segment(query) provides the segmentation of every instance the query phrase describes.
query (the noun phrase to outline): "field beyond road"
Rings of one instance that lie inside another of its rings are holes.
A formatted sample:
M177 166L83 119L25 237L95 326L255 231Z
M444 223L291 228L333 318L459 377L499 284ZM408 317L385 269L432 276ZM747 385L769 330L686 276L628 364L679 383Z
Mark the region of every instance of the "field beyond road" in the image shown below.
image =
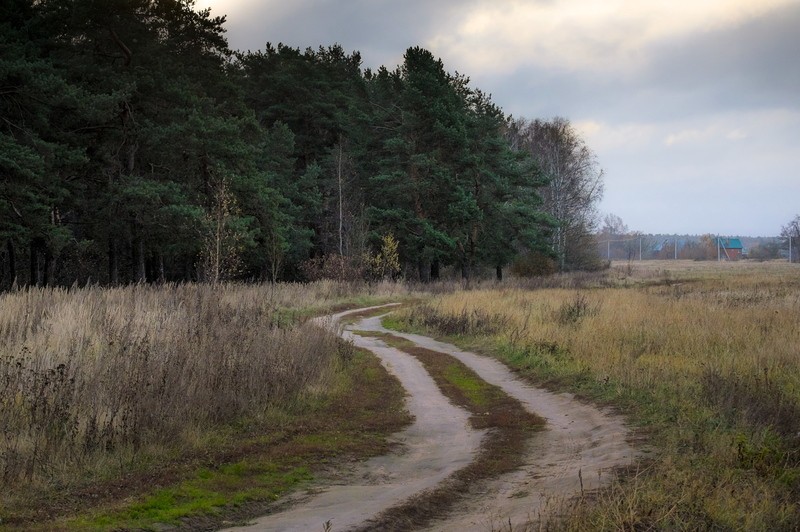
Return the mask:
M614 406L625 415L652 456L591 500L572 503L564 526L569 529L736 529L759 530L798 529L800 521L800 268L786 263L712 263L664 261L618 264L601 276L580 275L569 278L542 280L539 289L500 287L443 294L393 320L393 326L444 336L459 344L500 358L532 381L550 388L577 393L586 400Z

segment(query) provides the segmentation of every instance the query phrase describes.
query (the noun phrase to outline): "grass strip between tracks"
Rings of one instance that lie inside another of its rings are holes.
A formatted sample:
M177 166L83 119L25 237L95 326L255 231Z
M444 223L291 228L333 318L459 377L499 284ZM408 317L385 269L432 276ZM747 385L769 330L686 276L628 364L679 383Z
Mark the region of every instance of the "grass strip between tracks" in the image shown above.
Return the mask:
M513 471L522 465L529 438L532 433L544 426L544 419L527 411L519 401L509 396L498 387L486 382L467 366L449 355L416 346L413 342L389 333L353 331L357 334L379 338L387 344L413 356L420 361L442 391L453 403L471 412L470 423L476 430L489 429L474 461L451 476L440 485L384 512L365 528L379 530L406 530L420 527L445 514L452 505L482 481Z

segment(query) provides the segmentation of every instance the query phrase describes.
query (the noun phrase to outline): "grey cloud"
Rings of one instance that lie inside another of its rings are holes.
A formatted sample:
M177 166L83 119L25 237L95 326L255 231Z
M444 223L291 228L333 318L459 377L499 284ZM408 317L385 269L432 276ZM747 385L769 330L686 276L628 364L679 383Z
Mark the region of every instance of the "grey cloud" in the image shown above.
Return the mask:
M575 72L530 68L521 69L512 75L499 79L486 79L487 87L505 107L529 109L538 115L550 116L556 114L580 118L590 116L597 120L622 121L654 121L759 108L799 108L800 100L800 3L773 11L738 27L696 34L676 40L663 41L642 52L649 59L643 68L623 75L615 70L604 72Z
M733 109L756 106L786 106L797 107L800 86L800 3L772 11L757 19L750 20L738 27L700 34L677 42L665 42L650 50L654 58L644 76L645 83L695 95L700 103Z
M361 53L367 67L376 68L383 65L393 69L408 46L421 45L442 23L478 1L447 0L434 2L422 0L410 0L403 2L395 2L388 0L363 0L344 2L333 0L300 0L292 3L290 8L282 8L286 13L283 17L267 3L258 3L248 10L246 18L230 20L227 26L232 47L241 49L262 50L267 42L282 43L302 49L339 43L347 50L357 50Z
M475 85L493 94L500 105L516 114L533 114L537 116L565 115L575 117L592 116L597 119L618 119L625 115L641 120L658 120L725 109L742 109L754 106L797 106L800 87L800 8L798 4L775 10L740 26L659 42L643 52L650 60L642 70L623 76L614 70L606 72L575 72L527 67L507 76L482 77L480 72L470 72L444 57L447 68L462 71L472 77ZM444 0L440 1L410 0L401 3L388 0L296 0L289 7L273 8L270 2L254 2L245 15L228 21L229 37L233 46L242 49L262 49L267 41L304 48L339 43L348 51L359 50L367 67L396 66L408 46L421 45L447 25L455 25L461 15L486 0Z

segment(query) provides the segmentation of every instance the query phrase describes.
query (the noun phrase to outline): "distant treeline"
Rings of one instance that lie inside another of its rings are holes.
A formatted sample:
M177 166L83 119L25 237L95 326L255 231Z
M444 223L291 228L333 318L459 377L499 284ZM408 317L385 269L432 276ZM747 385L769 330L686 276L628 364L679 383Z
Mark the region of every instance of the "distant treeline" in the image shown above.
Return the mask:
M280 45L245 53L231 51L224 36L224 18L193 10L193 0L6 0L0 8L0 286L141 282L220 279L299 280L327 276L343 278L398 275L425 280L438 277L446 267L468 277L480 268L498 271L520 258L567 269L597 262L584 241L592 232L592 213L603 186L592 155L567 121L512 121L463 75L447 73L441 61L422 48L409 48L397 69L362 70L359 52L347 53L339 46L302 50ZM576 191L585 180L593 181L593 192L576 205ZM569 166L569 157L578 158L587 164ZM580 166L582 174L564 170Z

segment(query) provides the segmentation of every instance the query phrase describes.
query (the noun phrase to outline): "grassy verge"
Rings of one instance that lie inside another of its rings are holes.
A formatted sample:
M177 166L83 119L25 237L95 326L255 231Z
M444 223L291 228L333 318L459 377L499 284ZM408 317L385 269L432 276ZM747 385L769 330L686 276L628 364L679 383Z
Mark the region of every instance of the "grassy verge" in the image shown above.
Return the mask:
M544 420L526 410L519 401L509 396L499 388L486 382L464 364L448 355L418 347L408 340L390 334L359 332L363 335L379 337L387 343L417 358L423 365L447 398L471 413L470 422L475 429L485 429L489 430L474 461L454 474L439 486L385 512L370 526L374 529L414 529L427 524L435 517L441 517L451 505L484 481L514 470L522 464L529 438L533 432L544 425Z
M111 530L128 529L154 530L167 526L190 530L209 529L245 521L251 517L269 512L276 500L289 491L311 485L321 472L342 461L358 460L387 452L386 436L399 430L411 421L403 405L404 391L397 381L385 371L370 353L356 350L340 373L331 392L303 403L297 403L292 410L273 411L272 426L249 427L249 436L241 440L227 439L226 445L208 447L199 456L174 462L160 461L158 472L119 478L61 496L58 506L50 506L51 519L41 519L41 512L47 512L48 501L37 501L38 519L28 520L5 518L4 525L28 530L75 529Z
M611 271L609 282L583 289L483 290L444 295L393 320L395 327L408 327L447 338L451 342L493 354L537 384L554 389L571 391L593 401L617 406L656 451L636 474L626 475L594 500L582 500L560 526L570 529L723 529L784 530L800 528L800 364L796 354L800 339L800 273L783 265L726 265L719 270L704 264L702 269L680 270Z

